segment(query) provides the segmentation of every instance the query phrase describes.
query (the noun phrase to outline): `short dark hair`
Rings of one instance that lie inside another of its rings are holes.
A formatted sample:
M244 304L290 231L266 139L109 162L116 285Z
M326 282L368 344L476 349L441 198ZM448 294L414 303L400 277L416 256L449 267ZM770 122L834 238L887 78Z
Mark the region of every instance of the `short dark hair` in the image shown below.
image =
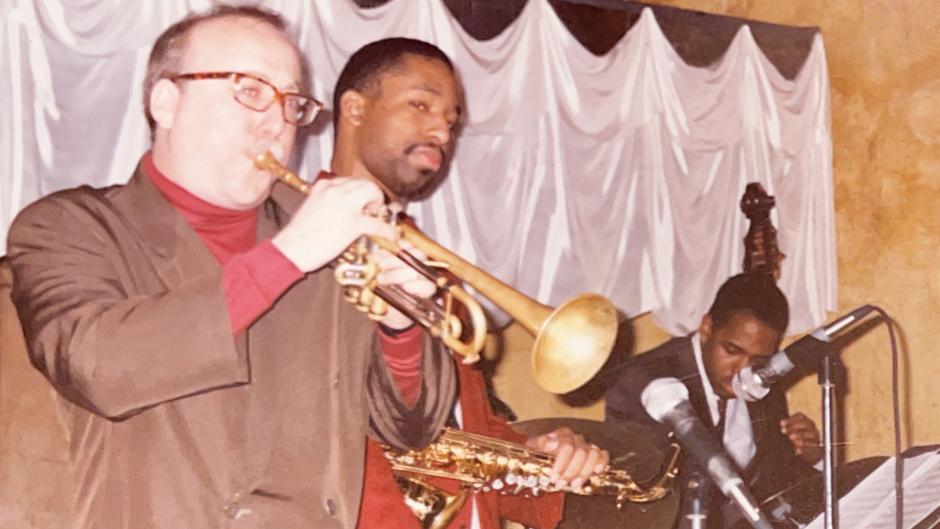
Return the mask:
M350 90L370 95L378 88L381 75L402 66L406 55L414 55L441 62L454 74L455 70L451 61L444 52L432 44L414 39L397 37L384 39L367 44L354 53L346 63L337 81L333 96L333 123L335 128L338 123L340 111L340 100L343 94Z
M778 287L770 274L756 273L743 273L730 278L720 287L713 303L708 312L712 320L713 328L720 328L727 324L733 316L739 313L749 314L778 333L782 339L789 322L789 307L786 297Z
M220 5L201 13L191 13L165 30L157 39L150 54L143 87L143 99L145 115L152 132L155 130L155 122L149 106L151 93L154 87L167 72L178 73L188 49L189 37L193 28L205 22L228 17L241 17L250 18L269 25L284 35L287 40L294 42L288 32L288 24L280 14L258 6L242 5Z

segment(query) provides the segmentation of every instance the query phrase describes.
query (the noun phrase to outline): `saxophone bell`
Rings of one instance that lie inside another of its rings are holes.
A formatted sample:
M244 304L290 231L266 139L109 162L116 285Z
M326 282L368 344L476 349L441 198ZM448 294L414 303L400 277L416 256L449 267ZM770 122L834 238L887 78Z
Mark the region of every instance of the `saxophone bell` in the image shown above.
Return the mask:
M467 488L461 488L456 494L450 494L436 487L417 477L405 477L396 475L395 479L404 497L405 503L418 519L423 529L444 529L457 515L470 498L472 490Z

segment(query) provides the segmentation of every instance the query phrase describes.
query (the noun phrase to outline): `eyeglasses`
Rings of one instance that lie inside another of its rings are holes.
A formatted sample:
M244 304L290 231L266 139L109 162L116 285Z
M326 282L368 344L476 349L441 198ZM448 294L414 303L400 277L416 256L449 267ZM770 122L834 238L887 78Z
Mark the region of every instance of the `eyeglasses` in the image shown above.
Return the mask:
M305 126L311 124L318 112L323 108L323 104L314 98L296 93L286 93L280 91L270 83L251 74L236 72L210 72L206 73L166 74L163 77L175 82L183 80L231 79L235 85L234 97L237 102L254 111L265 112L275 101L281 104L283 118L287 123L298 126Z

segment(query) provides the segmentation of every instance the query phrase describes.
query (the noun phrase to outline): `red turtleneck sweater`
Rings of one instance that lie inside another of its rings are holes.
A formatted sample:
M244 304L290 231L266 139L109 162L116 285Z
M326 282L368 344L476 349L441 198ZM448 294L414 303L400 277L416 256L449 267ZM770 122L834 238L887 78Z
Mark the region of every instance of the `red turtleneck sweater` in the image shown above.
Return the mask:
M148 152L144 157L146 173L165 197L186 219L222 266L223 287L231 321L233 335L240 333L272 305L275 300L305 274L268 240L257 242L257 210L232 210L211 204L195 196L169 179L158 170L153 162L152 153ZM419 368L422 346L422 332L415 326L393 337L383 332L379 334L386 363L399 385L406 402L413 405L420 393L421 381Z

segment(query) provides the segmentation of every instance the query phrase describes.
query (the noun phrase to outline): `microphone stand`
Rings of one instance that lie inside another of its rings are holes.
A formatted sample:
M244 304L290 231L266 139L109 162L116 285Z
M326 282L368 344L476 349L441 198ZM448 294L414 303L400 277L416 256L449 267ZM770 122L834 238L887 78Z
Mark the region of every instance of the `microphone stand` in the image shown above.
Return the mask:
M687 527L690 529L705 529L707 518L707 492L710 483L704 475L698 469L694 469L690 474L686 483L686 499L682 502L687 504L684 510L688 513L684 516L689 522ZM686 527L683 523L682 528Z
M835 496L835 482L836 478L834 437L835 419L834 405L836 394L836 385L834 381L833 372L838 361L835 355L827 348L822 358L818 378L822 393L822 405L823 419L822 430L824 453L824 528L829 529L838 529L838 514Z

